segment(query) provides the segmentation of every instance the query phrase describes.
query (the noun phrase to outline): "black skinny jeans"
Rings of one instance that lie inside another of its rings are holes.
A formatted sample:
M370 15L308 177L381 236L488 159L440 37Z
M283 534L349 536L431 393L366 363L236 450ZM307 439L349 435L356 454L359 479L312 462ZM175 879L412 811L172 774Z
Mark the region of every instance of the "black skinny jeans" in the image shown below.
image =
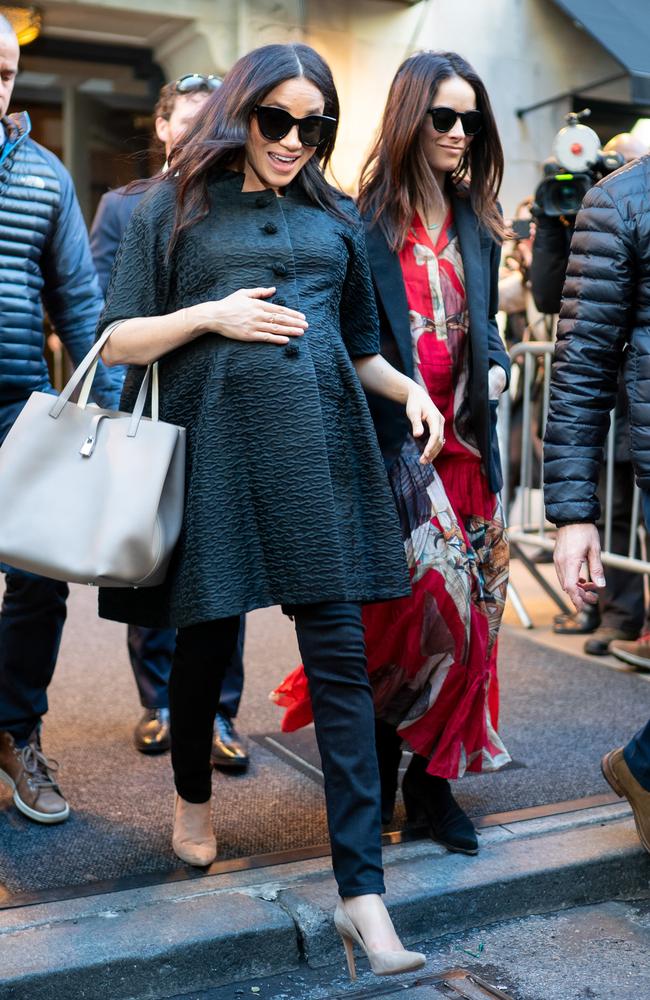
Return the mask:
M340 894L345 897L384 892L381 848L380 789L374 737L374 708L367 674L361 608L353 603L325 603L284 608L294 619L298 641L310 689L317 739L322 761L333 866ZM209 800L211 793L210 755L213 723L219 700L221 681L237 641L240 618L231 617L179 629L169 686L170 700L172 761L176 788L183 800L199 803Z

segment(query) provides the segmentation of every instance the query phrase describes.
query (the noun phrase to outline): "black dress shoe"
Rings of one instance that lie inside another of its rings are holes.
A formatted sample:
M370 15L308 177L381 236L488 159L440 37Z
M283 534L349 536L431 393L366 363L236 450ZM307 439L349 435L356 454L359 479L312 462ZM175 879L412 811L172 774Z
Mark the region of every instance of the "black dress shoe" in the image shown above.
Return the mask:
M220 770L243 772L249 767L249 756L246 740L238 734L231 719L227 716L218 712L215 718L211 756L211 762L214 767Z
M375 719L375 737L380 779L381 797L381 820L383 826L392 823L398 780L399 767L402 755L402 741L396 728L383 720Z
M586 608L581 611L570 614L559 614L554 617L553 632L556 634L590 634L596 631L600 624L600 610L596 607L591 608Z
M169 709L165 708L158 709L146 709L134 732L134 741L137 749L144 754L158 754L170 750L170 724Z
M424 820L429 827L431 837L452 852L474 855L478 854L478 841L476 831L472 822L454 799L448 780L427 774L425 758L414 754L402 781L402 788L407 817L409 823L420 823Z

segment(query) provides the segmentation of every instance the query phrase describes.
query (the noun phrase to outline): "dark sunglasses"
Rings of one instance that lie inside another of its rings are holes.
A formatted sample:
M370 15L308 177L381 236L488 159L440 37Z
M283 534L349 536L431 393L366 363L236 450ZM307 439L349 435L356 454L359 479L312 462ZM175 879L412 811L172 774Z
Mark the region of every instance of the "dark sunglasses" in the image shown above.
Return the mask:
M253 110L256 116L260 131L265 138L272 141L276 141L285 137L293 127L297 125L300 140L303 145L309 147L316 147L333 136L337 126L337 118L320 115L310 115L300 119L296 119L284 109L268 106L258 105Z
M175 82L174 87L175 92L181 94L185 94L203 91L213 91L221 87L222 79L215 75L194 74L184 75Z
M483 122L481 110L473 110L460 113L451 108L441 106L428 109L427 113L431 115L433 126L436 131L443 133L449 132L454 126L459 118L466 136L472 136L477 134L481 130Z

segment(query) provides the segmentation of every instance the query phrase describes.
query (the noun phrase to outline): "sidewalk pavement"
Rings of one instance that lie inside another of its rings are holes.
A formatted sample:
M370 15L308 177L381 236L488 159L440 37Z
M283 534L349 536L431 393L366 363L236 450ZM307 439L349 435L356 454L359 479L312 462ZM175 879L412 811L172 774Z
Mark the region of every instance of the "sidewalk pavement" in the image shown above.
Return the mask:
M305 968L322 968L334 962L343 965L343 953L331 920L337 892L327 857L128 889L0 909L0 1000L151 1000ZM451 854L428 840L392 844L385 849L387 901L400 934L407 945L529 914L540 914L590 903L643 896L650 887L650 857L641 849L626 801L535 819L513 820L482 829L480 854L474 858ZM526 635L542 646L555 644L549 626L553 606L518 574L539 628ZM591 661L596 671L621 667L611 657ZM563 651L580 653L579 641L562 642ZM510 627L517 628L514 612L508 612Z
M337 891L326 858L297 863L0 911L0 999L22 1000L128 1000L165 997L298 969L303 962L314 968L344 959L331 919ZM520 916L617 898L639 898L650 886L650 858L640 847L627 804L618 804L484 829L478 857L455 856L427 840L389 846L385 852L388 905L406 945Z

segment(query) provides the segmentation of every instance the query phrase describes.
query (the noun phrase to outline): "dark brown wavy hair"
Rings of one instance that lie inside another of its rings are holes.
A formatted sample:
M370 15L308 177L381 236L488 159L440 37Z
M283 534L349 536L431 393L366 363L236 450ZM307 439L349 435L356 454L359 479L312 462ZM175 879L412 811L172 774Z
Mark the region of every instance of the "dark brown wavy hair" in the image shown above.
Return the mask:
M469 145L458 167L446 180L461 196L468 197L480 222L498 240L503 240L505 229L496 198L503 178L503 152L495 120L485 86L473 68L457 53L428 51L414 54L402 63L391 85L379 133L361 174L358 200L361 212L379 226L392 250L399 251L404 244L414 213L418 207L435 204L440 201L441 193L423 151L420 132L428 109L435 105L436 93L442 81L454 77L461 77L472 87L476 96L476 107L483 115L483 127Z
M235 167L241 160L249 134L250 120L256 105L264 103L267 94L280 84L290 79L305 77L320 91L324 100L324 115L339 118L339 101L331 72L325 60L312 48L303 44L270 44L256 49L240 58L226 74L221 85L206 102L170 156L170 169L164 177L176 185L176 213L169 248L170 253L182 233L209 213L207 185L209 176L216 171ZM303 167L294 182L311 202L342 219L348 218L339 207L341 196L325 179L324 172L332 156L336 132L318 146L315 154Z

